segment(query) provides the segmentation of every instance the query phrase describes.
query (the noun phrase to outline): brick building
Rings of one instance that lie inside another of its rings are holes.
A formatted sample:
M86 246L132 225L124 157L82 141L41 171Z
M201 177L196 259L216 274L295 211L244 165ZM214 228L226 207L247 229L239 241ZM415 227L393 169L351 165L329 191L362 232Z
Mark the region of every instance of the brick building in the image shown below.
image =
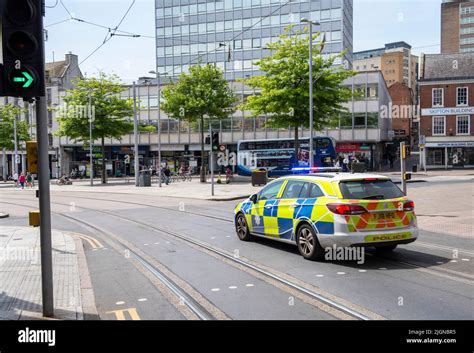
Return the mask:
M441 7L441 54L458 53L474 53L474 0L443 0Z
M398 82L393 84L389 88L389 92L392 99L392 129L394 132L395 139L399 141L404 141L411 146L416 143L418 138L413 133L418 131L413 127L416 110L416 98L413 89L402 83Z
M421 127L420 132L420 139L424 135L426 139L425 150L423 154L423 160L428 168L474 167L474 54L434 54L422 56L421 72L419 84L420 88Z

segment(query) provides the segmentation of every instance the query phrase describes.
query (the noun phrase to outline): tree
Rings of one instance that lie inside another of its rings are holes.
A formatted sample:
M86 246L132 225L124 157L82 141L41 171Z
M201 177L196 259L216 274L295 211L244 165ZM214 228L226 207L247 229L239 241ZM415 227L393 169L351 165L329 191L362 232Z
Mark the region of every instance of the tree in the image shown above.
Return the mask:
M0 147L3 151L3 157L5 160L6 150L14 150L15 145L14 141L15 119L24 111L19 107L15 106L12 104L7 104L0 107ZM21 120L16 120L16 131L17 145L20 145L21 143L26 141L30 138L29 133L29 125L27 121ZM4 181L6 176L5 163L3 163L3 174Z
M65 109L60 109L58 118L59 128L56 135L61 136L67 136L75 142L82 142L87 145L96 140L100 139L102 152L102 183L106 184L105 145L105 138L121 139L123 135L129 134L133 131L134 127L133 121L129 119L133 114L133 100L120 98L120 93L125 89L120 83L118 77L114 75L108 76L104 73L100 73L98 78L81 78L76 80L74 89L68 90L67 95L63 98L66 105ZM93 125L92 132L92 141L90 141L89 106L89 98L91 103L91 109Z
M223 75L222 71L214 66L209 64L203 65L200 64L190 67L189 74L181 74L178 81L166 87L162 90L164 101L161 108L171 117L184 119L191 124L196 123L200 123L201 146L201 182L205 182L204 159L204 118L215 119L223 119L229 117L235 110L234 105L238 100L236 96L229 86Z
M243 80L246 85L260 92L249 97L240 108L252 111L251 117L262 115L267 115L267 125L282 128L293 127L295 132L295 152L297 157L300 144L299 143L298 129L302 126L309 128L309 43L308 27L303 31L297 31L291 36L293 26L288 26L285 30L285 34L280 35L278 41L267 45L272 54L254 63L266 74L262 76L256 76ZM334 66L335 59L343 57L344 52L334 56L325 58L321 54L325 42L324 38L317 43L313 45L313 99L314 131L321 131L325 128L337 126L339 114L348 110L341 104L350 100L352 96L351 90L341 85L345 79L355 75L354 71L345 69L341 66ZM316 32L313 36L313 43L321 34Z

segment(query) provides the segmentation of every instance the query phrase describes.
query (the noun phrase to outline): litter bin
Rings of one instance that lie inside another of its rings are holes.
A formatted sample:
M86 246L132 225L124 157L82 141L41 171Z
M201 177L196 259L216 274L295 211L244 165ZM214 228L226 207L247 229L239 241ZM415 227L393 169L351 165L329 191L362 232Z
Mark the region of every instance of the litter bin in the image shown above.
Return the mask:
M417 173L418 167L418 165L413 165L412 167L412 171L413 173Z
M151 174L149 170L142 170L141 172L140 170L139 183L139 187L150 187L151 185Z
M268 174L266 170L256 170L252 171L252 186L261 185L266 185L268 182Z

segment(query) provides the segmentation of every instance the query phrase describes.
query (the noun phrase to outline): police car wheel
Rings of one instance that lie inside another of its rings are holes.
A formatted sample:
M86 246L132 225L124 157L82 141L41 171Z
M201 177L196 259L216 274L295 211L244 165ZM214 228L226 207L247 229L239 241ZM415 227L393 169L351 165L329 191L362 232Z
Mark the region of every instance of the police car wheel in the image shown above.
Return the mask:
M376 251L381 253L390 252L394 250L397 246L397 244L392 245L380 246L376 247Z
M324 250L320 245L315 232L310 225L305 224L298 228L297 237L297 243L298 249L300 253L305 259L312 260L317 260L323 258L324 254Z
M249 230L246 219L244 215L240 213L237 217L236 220L236 231L238 236L240 240L247 241L251 240L253 238L252 237Z

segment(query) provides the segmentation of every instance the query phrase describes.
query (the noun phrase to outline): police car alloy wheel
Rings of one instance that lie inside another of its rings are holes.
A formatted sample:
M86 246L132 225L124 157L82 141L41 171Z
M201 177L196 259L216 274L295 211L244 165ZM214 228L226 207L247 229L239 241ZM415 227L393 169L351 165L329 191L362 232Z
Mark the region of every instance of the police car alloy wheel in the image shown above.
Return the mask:
M252 237L249 230L245 216L243 214L239 214L237 217L236 222L236 231L238 236L240 240L246 241L251 240Z
M309 225L305 224L298 229L297 238L297 243L298 249L301 255L306 259L311 260L315 260L323 258L324 254L324 251L320 245L316 235L313 229Z

